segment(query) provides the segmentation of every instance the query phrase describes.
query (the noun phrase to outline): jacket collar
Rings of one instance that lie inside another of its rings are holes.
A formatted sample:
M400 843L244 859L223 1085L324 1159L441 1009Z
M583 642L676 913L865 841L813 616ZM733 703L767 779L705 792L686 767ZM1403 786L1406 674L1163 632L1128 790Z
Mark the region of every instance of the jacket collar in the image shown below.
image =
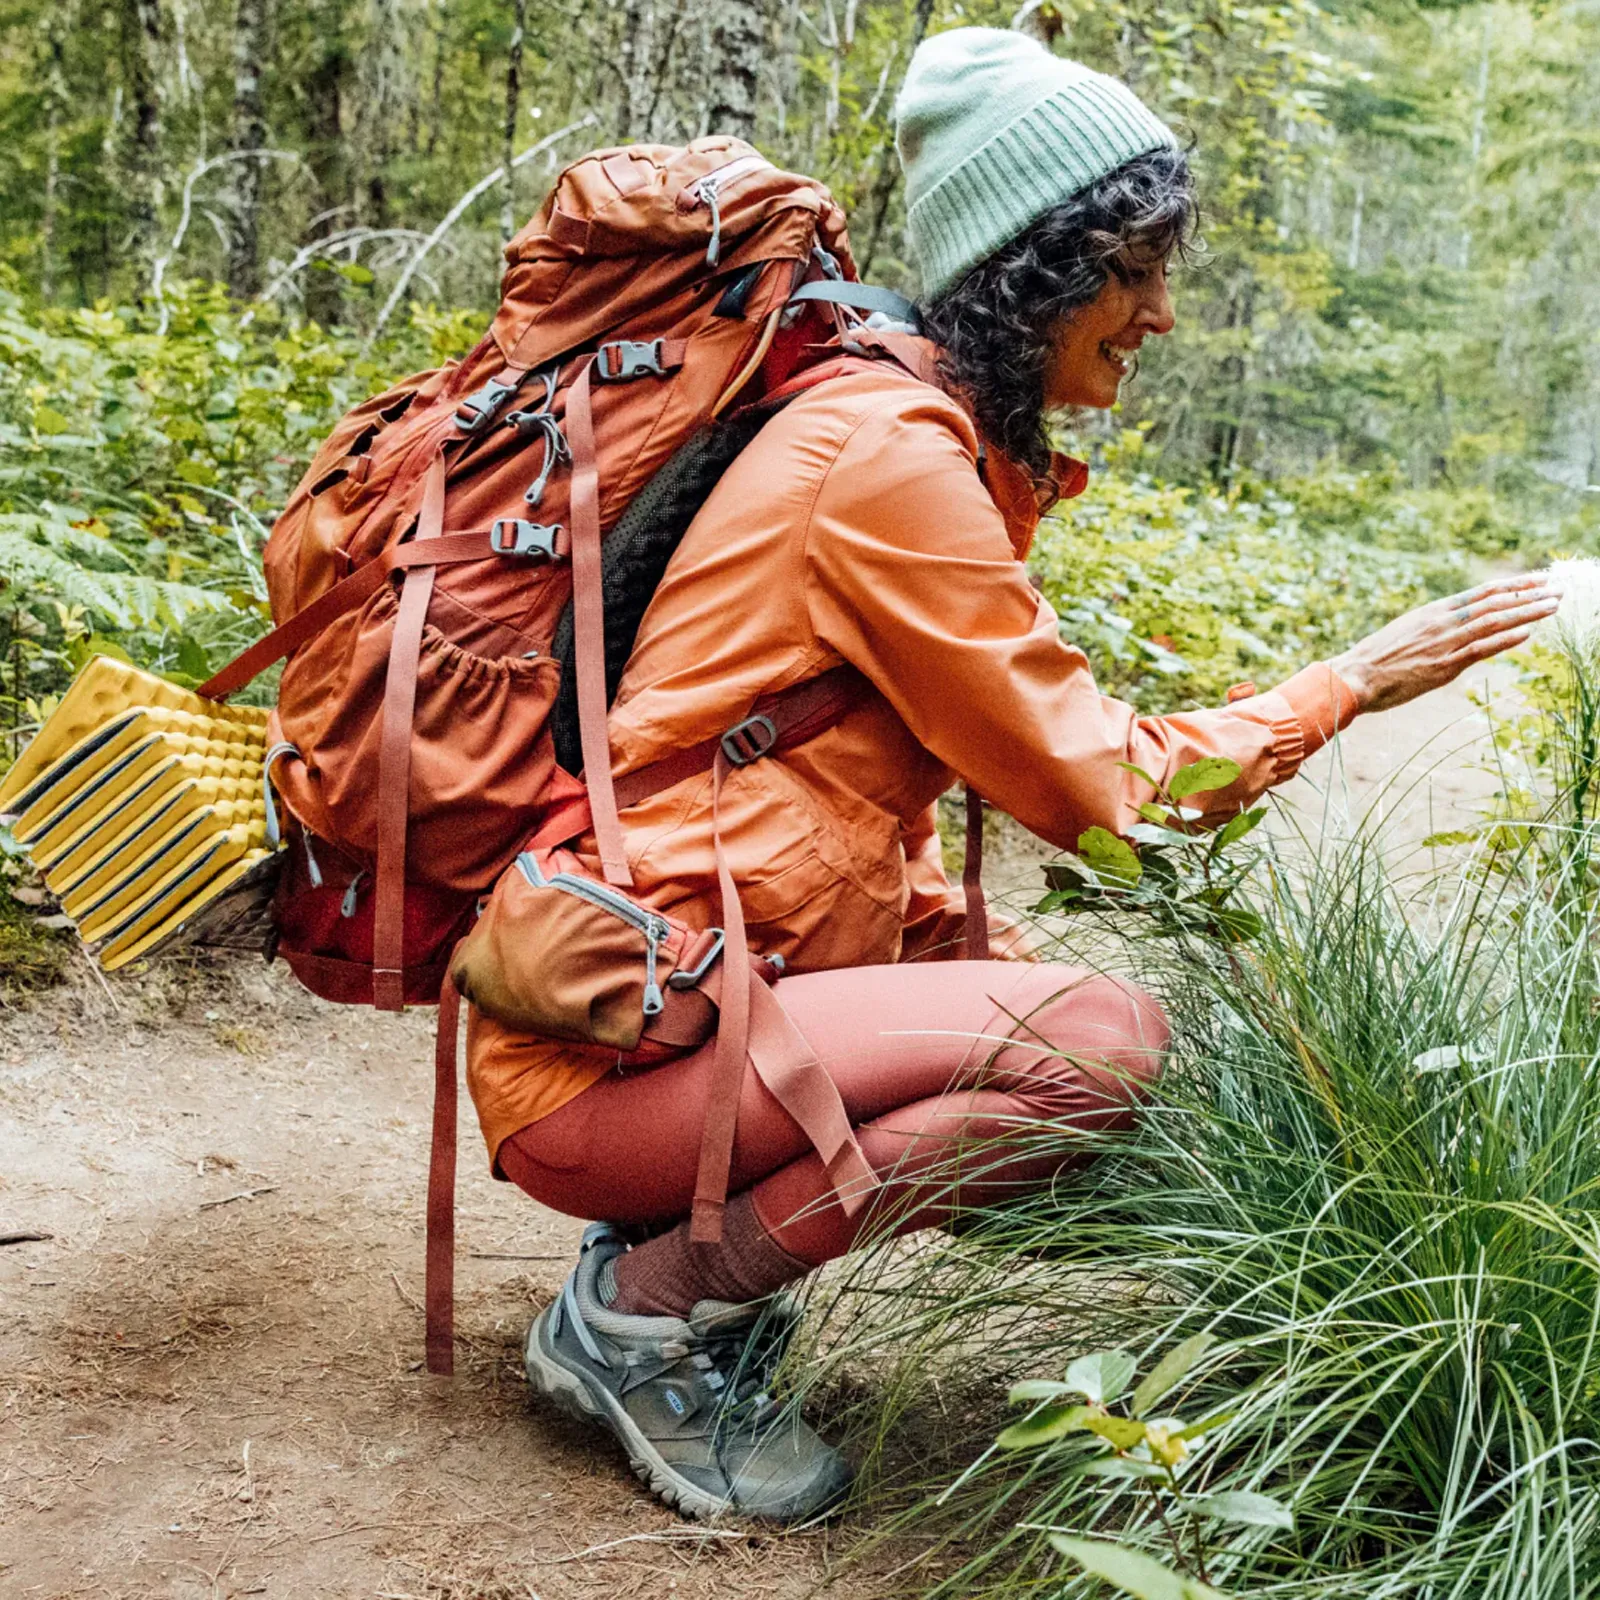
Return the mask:
M1051 454L1051 474L1055 490L1040 496L1029 474L1005 454L980 439L980 467L986 485L1004 519L1017 559L1026 558L1042 515L1060 500L1074 498L1085 490L1089 475L1086 463L1057 451ZM938 348L932 340L907 332L863 328L850 331L843 347L856 353L890 358L930 385L943 388L937 368ZM958 394L951 397L968 410Z

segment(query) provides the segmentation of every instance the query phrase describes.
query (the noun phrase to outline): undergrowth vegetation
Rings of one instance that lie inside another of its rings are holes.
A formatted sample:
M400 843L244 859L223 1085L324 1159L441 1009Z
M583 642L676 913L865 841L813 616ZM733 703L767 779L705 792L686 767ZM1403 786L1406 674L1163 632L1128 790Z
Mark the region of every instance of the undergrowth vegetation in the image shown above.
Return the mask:
M889 1365L888 1399L862 1403L875 1431L934 1399L968 1445L930 1484L927 1467L879 1449L880 1493L905 1507L894 1528L911 1540L910 1580L929 1595L1092 1597L1114 1592L1187 1600L1205 1593L1355 1600L1570 1600L1599 1589L1600 1446L1600 912L1595 873L1596 663L1569 657L1544 710L1543 804L1518 824L1460 842L1424 873L1388 867L1370 835L1268 854L1236 896L1258 923L1244 940L1187 932L1135 944L1140 975L1163 999L1176 1027L1170 1068L1139 1129L1050 1191L967 1216L957 1236L879 1255L836 1287L821 1377ZM1287 1513L1213 1531L1198 1571L1149 1483L1178 1429L1097 1426L1071 1363L1097 1350L1143 1372L1190 1340L1184 1372L1156 1411L1205 1420L1180 1458L1188 1497L1262 1496ZM1084 1539L1110 1541L1149 1559L1088 1577ZM1007 1414L1002 1385L1015 1382L1023 1409ZM1108 1438L1125 1465L1105 1465Z

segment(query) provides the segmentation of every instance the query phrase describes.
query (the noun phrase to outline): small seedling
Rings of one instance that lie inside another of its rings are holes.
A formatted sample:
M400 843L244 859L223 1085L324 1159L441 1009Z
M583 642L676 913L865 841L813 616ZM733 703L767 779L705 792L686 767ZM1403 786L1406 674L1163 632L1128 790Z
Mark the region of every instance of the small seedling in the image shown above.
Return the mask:
M1259 914L1236 901L1239 889L1258 859L1259 851L1235 849L1267 815L1265 806L1245 810L1208 835L1196 830L1205 811L1185 803L1197 795L1225 789L1240 777L1240 766L1224 758L1208 757L1182 768L1164 785L1130 762L1119 764L1154 787L1159 799L1139 806L1140 822L1129 827L1125 839L1101 827L1091 828L1079 837L1077 854L1069 853L1043 868L1050 888L1036 912L1098 912L1135 910L1153 917L1157 934L1202 933L1232 944L1255 937L1263 928Z
M1069 1475L1135 1483L1144 1494L1173 1551L1170 1567L1141 1552L1110 1542L1051 1533L1050 1544L1079 1565L1137 1600L1223 1600L1209 1584L1207 1526L1217 1522L1292 1529L1293 1511L1268 1495L1245 1491L1195 1492L1188 1481L1207 1437L1229 1422L1231 1413L1216 1413L1190 1424L1171 1414L1154 1414L1158 1402L1179 1385L1216 1340L1201 1333L1171 1348L1129 1394L1136 1370L1135 1358L1121 1351L1102 1351L1072 1361L1063 1380L1027 1380L1011 1388L1011 1403L1033 1405L1030 1415L1001 1432L996 1443L1006 1449L1035 1449L1081 1433L1099 1442L1068 1468Z

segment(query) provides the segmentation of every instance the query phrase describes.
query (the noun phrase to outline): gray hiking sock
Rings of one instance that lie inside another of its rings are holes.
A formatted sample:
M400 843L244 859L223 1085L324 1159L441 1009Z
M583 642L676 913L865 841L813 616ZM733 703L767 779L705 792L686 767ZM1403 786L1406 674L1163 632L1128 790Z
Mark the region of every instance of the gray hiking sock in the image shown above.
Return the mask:
M608 1304L612 1311L632 1315L687 1317L698 1303L707 1300L741 1304L764 1298L812 1270L811 1265L789 1254L767 1231L758 1217L750 1191L731 1197L724 1212L723 1240L716 1246L691 1244L688 1221L606 1263L615 1292ZM611 1287L602 1276L601 1293Z

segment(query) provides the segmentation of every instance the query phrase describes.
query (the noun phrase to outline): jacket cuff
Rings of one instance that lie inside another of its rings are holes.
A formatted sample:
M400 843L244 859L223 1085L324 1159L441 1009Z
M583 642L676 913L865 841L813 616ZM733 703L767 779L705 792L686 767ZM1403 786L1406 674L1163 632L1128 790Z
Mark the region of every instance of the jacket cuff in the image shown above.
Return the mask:
M1267 725L1273 733L1274 787L1293 777L1301 765L1354 719L1360 708L1356 696L1329 664L1322 662L1306 668L1269 693L1251 699L1240 709Z

